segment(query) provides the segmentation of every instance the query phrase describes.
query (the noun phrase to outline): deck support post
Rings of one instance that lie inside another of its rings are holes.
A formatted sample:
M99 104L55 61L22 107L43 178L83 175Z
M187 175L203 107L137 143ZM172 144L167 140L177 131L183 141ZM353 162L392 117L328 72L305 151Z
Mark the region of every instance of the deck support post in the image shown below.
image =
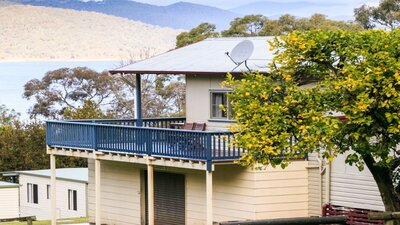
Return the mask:
M101 225L101 162L100 160L96 155L95 160L95 224L97 225Z
M213 180L212 175L212 171L206 171L206 215L207 213L206 225L213 225L213 206L212 202L213 186L212 182Z
M51 225L56 225L57 215L56 193L56 157L54 154L50 154L50 161L51 179L51 220Z
M141 94L141 74L136 74L136 91L135 96L136 94L136 100L135 104L136 108L135 113L137 121L137 126L140 127L143 125L142 117Z
M147 160L147 181L148 191L147 189L148 197L148 225L154 225L154 166L151 162L151 160L149 157Z

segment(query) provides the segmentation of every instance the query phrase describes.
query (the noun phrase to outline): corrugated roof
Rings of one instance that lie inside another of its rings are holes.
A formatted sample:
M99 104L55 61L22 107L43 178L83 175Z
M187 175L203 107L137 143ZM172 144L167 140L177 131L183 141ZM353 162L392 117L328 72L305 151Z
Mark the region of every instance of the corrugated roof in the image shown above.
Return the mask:
M83 182L87 183L88 181L88 168L59 168L61 169L56 169L56 175L57 179L67 180L74 181ZM44 177L50 177L51 175L51 171L49 170L30 170L26 171L17 171L18 174L22 174L29 175Z
M258 71L262 73L267 73L269 64L273 58L273 54L269 49L269 45L267 41L275 37L237 37L235 38L210 38L200 42L167 52L163 54L125 66L109 72L113 74L122 73L147 74L226 74L227 72L236 73L241 73L248 70L243 64L235 69L236 65L231 60L225 53L230 51L239 43L244 40L250 40L254 45L254 50L247 62L248 67L254 71Z
M12 188L19 187L19 184L12 183L1 181L0 182L0 189L5 188Z

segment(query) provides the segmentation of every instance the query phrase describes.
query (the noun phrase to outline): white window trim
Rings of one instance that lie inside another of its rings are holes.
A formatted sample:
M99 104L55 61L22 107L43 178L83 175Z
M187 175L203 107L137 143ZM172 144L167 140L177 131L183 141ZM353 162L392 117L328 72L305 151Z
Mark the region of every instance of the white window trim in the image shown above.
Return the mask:
M79 210L78 209L78 205L77 190L69 189L68 190L68 210L75 211ZM75 203L74 201L75 198Z
M225 117L213 117L213 104L212 106L213 98L213 94L218 93L227 94L233 91L230 89L210 89L209 92L209 100L210 98L209 107L209 121L213 121L218 122L218 121L223 122L231 122L232 120L232 116L230 110L227 110L226 114L228 115ZM227 108L230 108L230 101L228 95L227 98Z
M31 183L27 183L27 202L31 204L39 204L39 195L38 197L39 193L38 186L39 185ZM35 194L34 189L35 189L34 187L36 186L36 196L37 202L33 201L35 200Z

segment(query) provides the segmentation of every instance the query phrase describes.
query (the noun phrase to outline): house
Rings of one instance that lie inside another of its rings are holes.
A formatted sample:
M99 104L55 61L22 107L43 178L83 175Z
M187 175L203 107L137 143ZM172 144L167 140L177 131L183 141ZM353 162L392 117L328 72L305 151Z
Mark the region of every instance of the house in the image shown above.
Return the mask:
M269 62L274 58L267 41L273 37L212 38L178 49L111 71L115 76L131 74L136 76L136 118L123 120L97 120L47 121L47 151L51 159L51 169L55 170L56 156L69 156L87 158L89 165L88 200L89 222L100 224L171 224L210 225L216 222L235 220L250 220L321 215L321 205L326 202L322 161L315 155L311 155L306 159L294 161L285 169L267 167L259 170L241 167L235 163L245 151L232 144L234 136L228 129L233 123L230 113L221 110L219 106L223 105L229 109L228 89L221 88L221 84L229 71L233 76L241 76L243 71L254 70L267 74ZM183 74L186 78L186 118L141 118L141 74ZM245 63L236 63L225 54L244 40L250 41L255 49ZM206 124L206 130L171 129L177 125L194 123ZM54 222L56 212L53 205L52 217Z
M0 181L0 219L12 218L16 218L19 217L19 185L17 184L6 182Z
M56 212L57 219L64 218L70 218L87 217L87 197L88 175L88 168L65 168L65 169L56 169L56 185L57 189L56 198L57 199ZM52 197L51 188L51 170L31 170L29 171L16 171L16 174L19 178L20 189L19 194L20 216L35 216L39 220L47 220L51 219L51 201Z

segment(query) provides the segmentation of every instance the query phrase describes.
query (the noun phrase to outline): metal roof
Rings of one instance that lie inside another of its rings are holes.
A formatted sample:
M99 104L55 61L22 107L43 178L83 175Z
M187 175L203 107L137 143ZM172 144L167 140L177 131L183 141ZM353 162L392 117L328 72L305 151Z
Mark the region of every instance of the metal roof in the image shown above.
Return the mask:
M19 184L12 183L1 181L0 182L0 189L5 188L15 188L19 187Z
M88 168L62 168L60 169L56 169L56 175L57 179L73 181L88 183ZM50 177L51 175L51 170L29 170L27 171L16 171L16 173L20 174L36 176L45 177Z
M226 52L231 52L234 47L243 40L250 40L254 45L254 50L247 62L248 67L254 71L258 71L262 73L267 73L269 64L273 58L273 54L269 49L269 45L267 40L271 40L275 37L233 37L228 38L210 38L191 45L169 51L160 55L147 59L110 71L113 74L123 73L140 74L225 74L230 71L233 74L238 74L248 70L243 64L235 69L236 65L226 54Z

